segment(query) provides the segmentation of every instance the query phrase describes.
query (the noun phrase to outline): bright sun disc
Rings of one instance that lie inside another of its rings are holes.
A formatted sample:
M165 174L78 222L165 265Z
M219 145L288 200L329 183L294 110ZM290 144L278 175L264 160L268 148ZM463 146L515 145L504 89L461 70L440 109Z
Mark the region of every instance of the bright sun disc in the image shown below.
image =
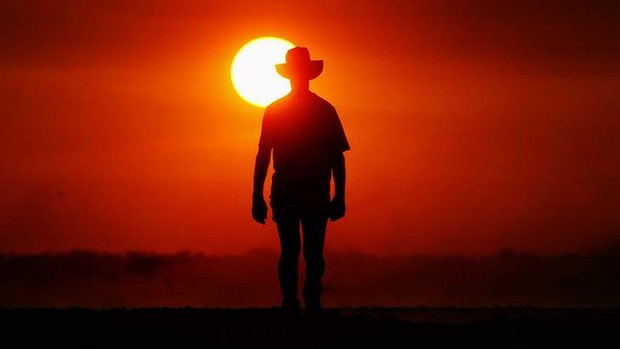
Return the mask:
M295 46L290 42L276 37L262 37L251 41L244 45L238 52L233 60L231 68L231 77L234 88L241 97L248 102L256 106L264 107L287 94L290 90L290 85L288 80L280 76L275 69L275 65L279 63L284 63L286 52Z

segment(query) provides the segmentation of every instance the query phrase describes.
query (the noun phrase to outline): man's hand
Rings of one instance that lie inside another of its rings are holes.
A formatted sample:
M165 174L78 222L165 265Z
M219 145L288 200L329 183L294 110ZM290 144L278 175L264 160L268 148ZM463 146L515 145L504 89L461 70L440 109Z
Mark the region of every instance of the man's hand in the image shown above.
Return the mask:
M267 209L268 211L267 205L263 197L261 196L256 197L256 195L253 199L252 208L252 216L255 221L261 224L265 224L265 221L267 217Z
M330 202L330 210L329 214L330 218L330 221L335 221L345 216L346 211L346 207L345 203L344 198L336 197Z

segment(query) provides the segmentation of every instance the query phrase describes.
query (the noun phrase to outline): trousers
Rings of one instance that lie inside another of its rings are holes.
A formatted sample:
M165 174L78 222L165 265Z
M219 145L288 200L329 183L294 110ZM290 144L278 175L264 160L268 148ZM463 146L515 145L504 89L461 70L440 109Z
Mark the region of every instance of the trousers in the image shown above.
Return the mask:
M282 297L282 306L300 304L297 298L298 280L298 263L302 245L301 240L300 227L303 234L303 254L306 266L305 271L305 280L302 293L306 307L321 307L321 295L322 287L321 280L325 271L325 263L323 254L327 222L327 217L302 217L294 216L280 216L276 222L279 238L281 251L278 266L278 276Z

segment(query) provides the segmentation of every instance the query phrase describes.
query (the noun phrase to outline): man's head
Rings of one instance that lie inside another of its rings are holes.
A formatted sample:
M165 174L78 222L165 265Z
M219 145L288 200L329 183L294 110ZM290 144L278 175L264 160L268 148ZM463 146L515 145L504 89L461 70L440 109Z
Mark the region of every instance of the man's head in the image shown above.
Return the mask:
M308 81L313 79L320 75L323 69L323 60L311 60L308 49L304 47L296 47L289 50L286 55L286 63L282 64L277 64L276 67L277 72L282 76L290 80L294 81L298 80L303 81Z

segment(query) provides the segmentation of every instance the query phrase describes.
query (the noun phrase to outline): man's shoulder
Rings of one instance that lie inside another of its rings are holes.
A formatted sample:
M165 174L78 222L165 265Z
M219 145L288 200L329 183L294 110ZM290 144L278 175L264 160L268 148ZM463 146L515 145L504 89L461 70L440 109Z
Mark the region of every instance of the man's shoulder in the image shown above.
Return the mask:
M287 114L301 110L314 110L322 114L328 114L337 115L336 109L334 107L330 102L314 93L309 93L309 94L300 98L289 94L273 102L266 107L265 111L265 115Z
M312 98L316 104L321 106L327 109L333 109L335 110L334 106L328 101L320 96L314 93L311 94Z
M290 106L290 95L286 95L269 104L265 109L265 115L268 115L280 112L281 111L288 109Z
M271 112L275 110L284 103L284 98L287 96L285 96L272 102L268 105L265 108L265 113Z

